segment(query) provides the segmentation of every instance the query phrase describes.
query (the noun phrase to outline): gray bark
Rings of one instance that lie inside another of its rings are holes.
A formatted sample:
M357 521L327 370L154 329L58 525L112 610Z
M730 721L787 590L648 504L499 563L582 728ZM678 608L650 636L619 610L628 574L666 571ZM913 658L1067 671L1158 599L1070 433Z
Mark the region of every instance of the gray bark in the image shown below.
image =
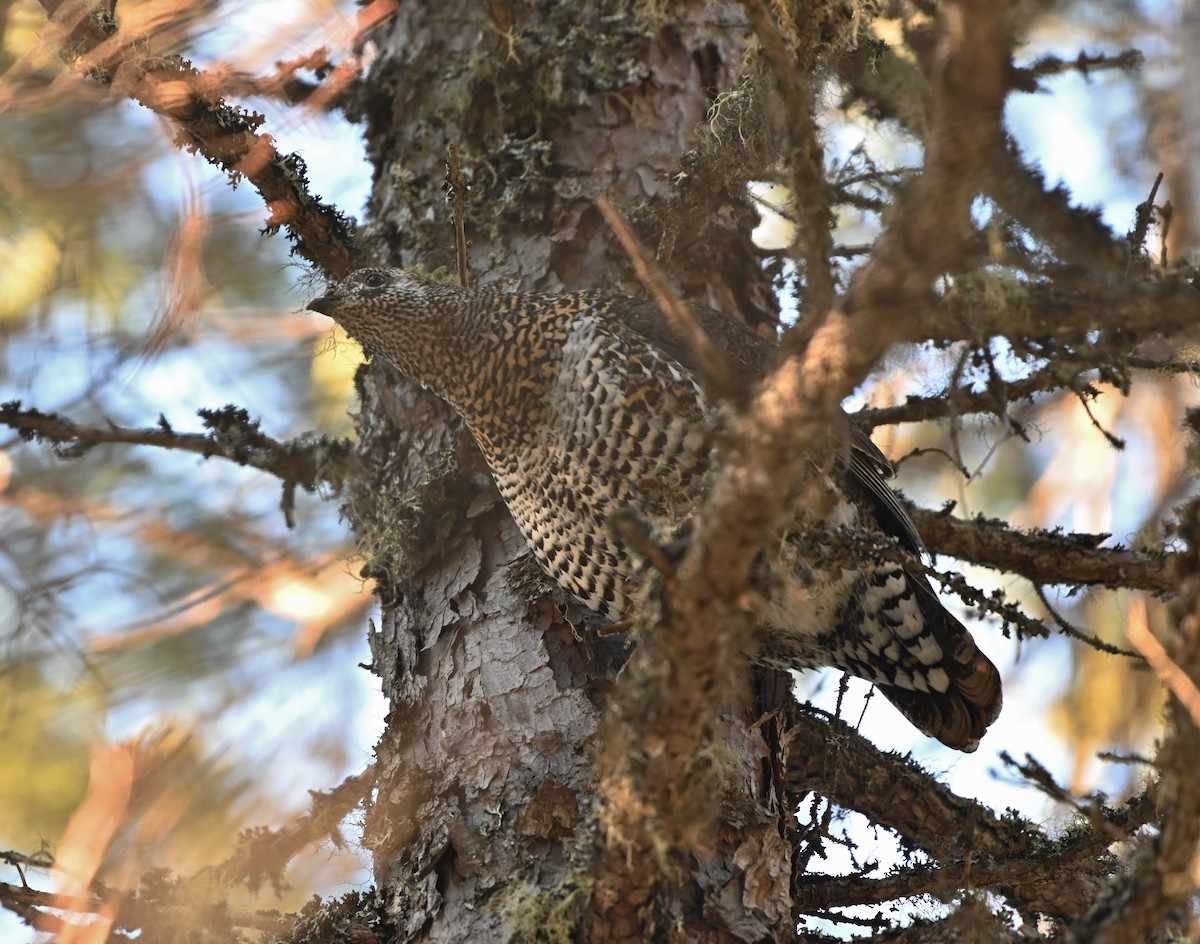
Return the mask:
M483 941L541 936L554 940L753 940L792 936L784 804L757 805L769 753L751 700L731 708L726 743L747 814L731 825L704 861L676 862L677 882L605 881L603 849L613 844L592 767L597 727L625 643L568 621L536 571L467 436L447 409L377 366L364 374L359 434L375 466L371 491L353 495L348 515L362 528L364 553L385 605L370 644L392 710L379 749L379 792L367 822L380 893L404 940ZM680 173L714 95L736 83L747 30L735 6L687 2L658 13L612 13L600 6L453 3L404 3L396 20L375 37L380 52L359 100L376 177L370 210L374 252L380 261L453 272L455 243L442 188L447 147L456 144L473 185L467 222L474 279L551 290L614 285L636 290L629 263L593 205L603 195L636 219L688 296L762 320L773 296L748 238L756 219L735 179L719 213L709 213L688 189L720 190L720 180Z

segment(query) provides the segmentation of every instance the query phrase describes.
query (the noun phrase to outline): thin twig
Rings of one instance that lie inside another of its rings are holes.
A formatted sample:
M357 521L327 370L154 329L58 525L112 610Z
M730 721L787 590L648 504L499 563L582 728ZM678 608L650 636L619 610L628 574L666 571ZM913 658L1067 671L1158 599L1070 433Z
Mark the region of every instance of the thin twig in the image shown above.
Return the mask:
M1150 628L1144 601L1137 601L1131 605L1126 627L1126 635L1130 642L1146 659L1156 674L1177 698L1187 711L1196 727L1200 729L1200 689L1193 678L1171 657L1166 648Z
M1127 235L1129 243L1129 266L1132 267L1138 254L1144 252L1147 233L1154 214L1154 202L1159 188L1164 178L1163 172L1158 172L1147 199L1138 205L1135 210L1135 220L1134 225ZM1130 272L1127 268L1127 277Z
M1111 655L1122 656L1138 660L1139 664L1143 662L1142 656L1137 652L1106 642L1097 635L1074 625L1050 602L1042 584L1033 581L1034 591L1043 606L1067 636L1081 642L1098 651Z
M1014 86L1018 91L1040 92L1039 79L1072 71L1088 77L1094 72L1109 70L1134 70L1140 68L1144 61L1144 56L1138 49L1127 49L1116 55L1097 54L1093 56L1081 51L1074 60L1066 60L1054 55L1041 56L1029 66L1013 70Z
M807 77L809 73L805 59L789 48L778 23L765 0L743 0L742 4L761 44L781 94L789 119L785 127L789 148L788 161L791 179L793 212L796 218L794 250L804 263L806 289L804 303L805 309L815 314L824 313L834 304L836 287L830 262L833 253L830 190L824 167L824 151L813 115L813 103Z
M462 172L458 149L456 144L451 143L448 148L447 167L447 201L451 204L455 233L457 256L457 265L460 285L465 288L470 287L469 266L465 225L467 194L471 191L470 183Z
M720 392L737 390L738 378L724 354L716 348L691 310L671 288L667 278L623 219L612 203L601 196L595 203L630 258L638 278L655 300L663 314L674 327L682 333L697 356L703 375L717 384Z

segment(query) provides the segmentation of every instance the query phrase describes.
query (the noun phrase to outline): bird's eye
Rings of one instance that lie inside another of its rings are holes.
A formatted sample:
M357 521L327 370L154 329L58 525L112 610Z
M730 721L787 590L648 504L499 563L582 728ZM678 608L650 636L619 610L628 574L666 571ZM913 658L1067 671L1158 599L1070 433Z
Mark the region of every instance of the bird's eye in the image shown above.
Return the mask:
M364 286L371 288L382 288L386 283L386 279L381 273L373 272L366 275L363 280Z

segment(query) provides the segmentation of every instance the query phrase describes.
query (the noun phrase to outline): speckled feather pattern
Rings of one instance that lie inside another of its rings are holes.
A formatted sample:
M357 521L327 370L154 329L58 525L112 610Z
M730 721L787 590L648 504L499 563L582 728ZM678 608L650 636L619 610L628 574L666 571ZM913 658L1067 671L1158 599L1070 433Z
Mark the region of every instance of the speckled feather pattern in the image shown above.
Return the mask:
M589 313L571 319L555 375L548 387L544 414L527 445L488 456L499 489L543 568L585 605L614 620L630 615L633 563L606 520L613 509L634 505L651 519L666 523L672 512L671 496L682 496L673 511L685 515L707 467L708 438L701 392L689 373L645 344Z
M600 293L548 295L472 291L446 286L398 269L367 269L352 274L310 306L335 318L355 338L448 401L470 427L510 511L539 563L566 591L610 621L629 617L637 598L639 568L608 523L618 508L633 508L646 520L668 530L689 516L706 488L712 459L712 416L682 349L644 301ZM798 535L784 531L775 554L764 554L761 568L765 602L757 635L756 662L789 670L830 665L875 683L920 730L960 749L972 750L1001 707L1000 677L961 624L945 611L925 581L893 563L865 563L861 570L811 571ZM848 490L829 482L840 494L836 524L894 526L902 543L916 544L915 530L878 475L882 460L867 441L847 466ZM699 309L739 358L756 371L765 363L760 340L715 313Z

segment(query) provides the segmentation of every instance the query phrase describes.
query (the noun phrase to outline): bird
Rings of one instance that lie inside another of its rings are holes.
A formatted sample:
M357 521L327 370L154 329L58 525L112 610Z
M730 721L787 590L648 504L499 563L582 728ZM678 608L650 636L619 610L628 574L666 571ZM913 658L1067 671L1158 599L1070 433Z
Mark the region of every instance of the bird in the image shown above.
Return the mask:
M632 513L666 533L681 533L702 502L716 463L716 439L722 405L705 392L701 364L687 336L650 300L601 291L522 293L444 284L402 267L370 267L351 272L306 306L333 319L370 352L449 403L469 429L508 509L541 568L576 601L612 624L634 617L646 570L637 554L625 545L615 520ZM762 607L756 615L752 661L771 668L801 670L830 666L873 683L919 731L963 752L973 751L1002 708L1001 676L961 622L945 609L923 574L910 565L870 556L849 566L809 567L810 536L798 522L759 552ZM863 429L841 414L847 446L828 485L834 491L836 528L881 533L918 558L926 552L912 519L887 481L894 470ZM703 305L689 305L696 322L741 377L753 380L767 372L776 346L736 319Z

